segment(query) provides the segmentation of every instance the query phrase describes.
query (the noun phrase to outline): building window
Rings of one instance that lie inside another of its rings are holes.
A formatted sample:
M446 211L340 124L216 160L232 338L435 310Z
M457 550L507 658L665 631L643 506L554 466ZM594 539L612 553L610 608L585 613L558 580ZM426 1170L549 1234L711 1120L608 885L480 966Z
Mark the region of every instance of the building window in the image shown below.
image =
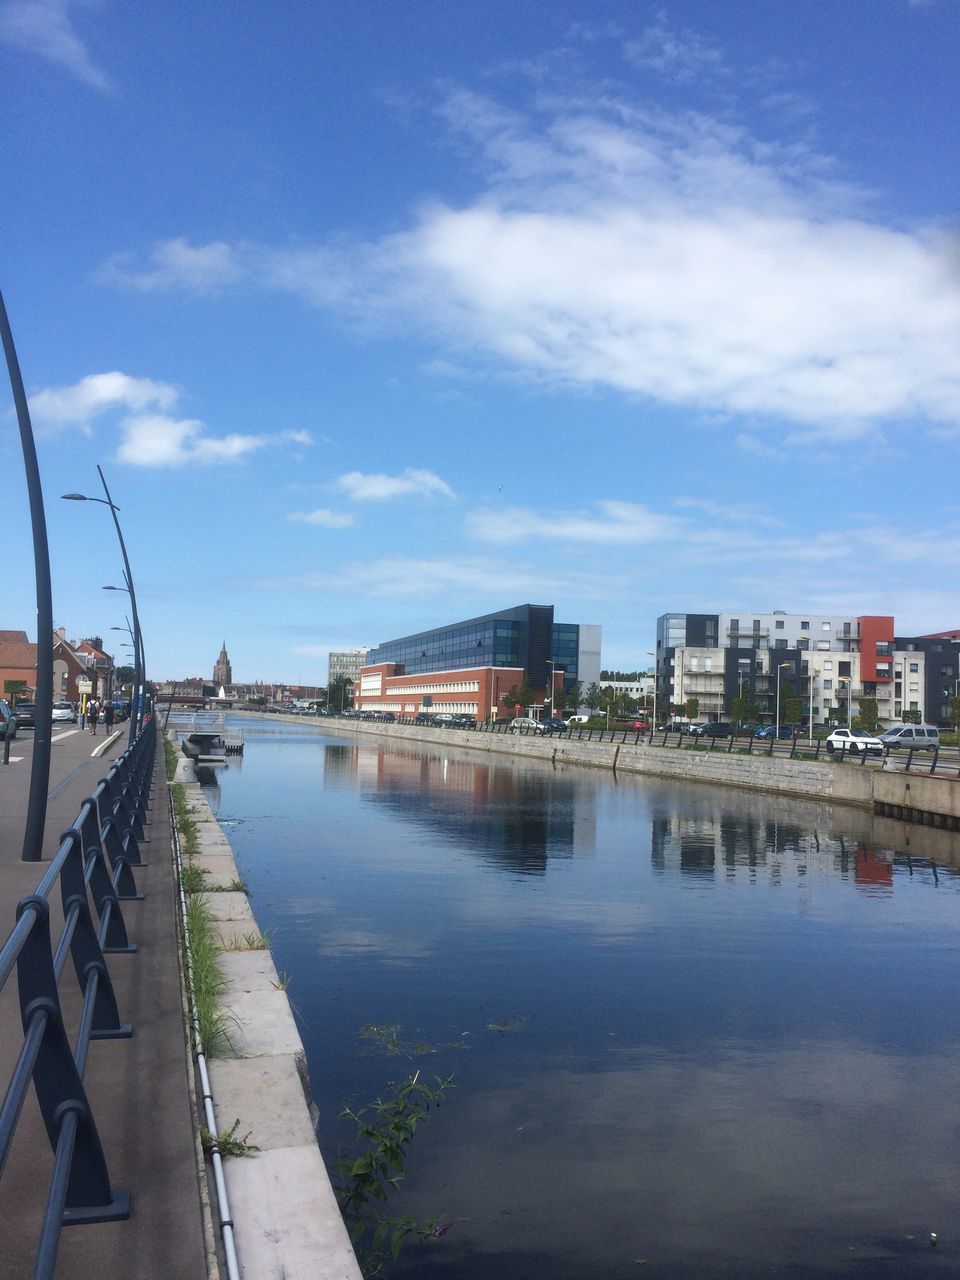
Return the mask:
M911 701L910 706L910 711L919 711L919 705L917 701Z
M823 689L832 689L833 681L832 679L824 679L822 682Z
M801 651L805 651L809 650L810 646L810 642L808 638L799 638L797 647Z
M731 618L730 623L730 628L731 632L738 632L740 627L739 619Z
M785 625L783 620L775 620L775 629L783 630Z
M842 677L845 676L849 677L852 673L851 667L851 663L847 661L840 661L838 664L838 675Z
M784 638L777 638L775 641L775 649L787 649L787 640Z
M909 669L910 673L918 673L919 667L919 663L909 663Z
M810 622L807 620L802 620L800 624L800 629L803 631L810 631Z
M817 642L817 651L830 651L830 641L826 640L822 640Z
M833 663L832 660L824 660L823 665L823 669L826 671L832 671L833 667Z
M828 633L831 629L831 625L832 625L830 621L825 621L821 623L821 630Z

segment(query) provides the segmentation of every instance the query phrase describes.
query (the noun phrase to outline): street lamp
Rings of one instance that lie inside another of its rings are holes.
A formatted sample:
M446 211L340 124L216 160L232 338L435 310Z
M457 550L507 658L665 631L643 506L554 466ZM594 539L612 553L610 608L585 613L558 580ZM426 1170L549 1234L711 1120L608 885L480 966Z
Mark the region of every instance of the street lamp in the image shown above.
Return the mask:
M657 725L656 713L657 693L657 674L656 653L653 651L645 651L646 655L655 657L654 674L653 709L653 715L651 729L655 733Z
M812 668L810 674L809 705L809 738L812 743L813 737L813 714L814 692L814 683L815 677L819 676L820 672L819 668Z
M142 725L143 709L143 682L145 678L145 658L135 592L130 564L117 513L119 509L113 502L102 470L98 464L97 469L106 496L106 500L75 493L62 495L64 499L75 501L93 501L109 507L114 523L123 560L125 587L110 586L103 589L125 591L130 595L134 637L134 695L131 709L129 743L133 743Z
M17 418L29 500L36 586L37 630L36 663L37 678L36 697L36 719L21 860L37 862L41 860L47 808L51 754L54 663L52 593L48 544L41 481L27 398L5 305L0 293L0 334Z
M776 694L776 725L775 736L779 740L780 718L780 687L781 671L786 668L791 668L792 664L788 662L784 662L777 665Z
M852 731L852 678L838 678L838 685L847 685L847 713L848 731Z

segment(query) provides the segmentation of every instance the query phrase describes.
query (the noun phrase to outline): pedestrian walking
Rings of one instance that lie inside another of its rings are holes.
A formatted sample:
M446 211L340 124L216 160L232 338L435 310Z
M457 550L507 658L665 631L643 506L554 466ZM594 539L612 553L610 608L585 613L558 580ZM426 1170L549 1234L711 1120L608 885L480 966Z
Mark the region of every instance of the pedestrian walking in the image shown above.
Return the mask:
M99 705L96 700L92 700L88 706L88 717L91 735L96 735L99 712Z
M105 732L108 734L112 731L114 716L114 707L112 701L107 701L104 706L103 715Z

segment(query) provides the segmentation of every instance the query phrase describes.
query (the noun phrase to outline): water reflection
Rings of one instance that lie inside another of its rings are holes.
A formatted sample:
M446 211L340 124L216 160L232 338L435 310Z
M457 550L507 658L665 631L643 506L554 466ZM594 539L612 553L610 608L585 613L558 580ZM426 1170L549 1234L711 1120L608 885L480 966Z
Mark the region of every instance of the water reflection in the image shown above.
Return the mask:
M575 846L580 853L591 850L595 841L595 818L589 788L580 797L576 793L576 781L571 775L560 776L544 768L525 768L510 762L482 763L467 755L362 747L356 751L357 776L362 800L381 808L400 821L412 823L445 840L455 842L477 854L494 867L517 874L543 876L549 859L572 857Z
M393 1280L607 1280L647 1272L664 1280L778 1276L794 1280L955 1273L960 1255L951 1233L960 1168L953 1097L960 1086L960 1008L954 997L958 950L956 834L913 828L843 807L477 756L462 750L346 742L316 733L311 740L249 739L243 765L220 771L218 806L279 968L288 972L321 1116L321 1143L329 1156L348 1136L333 1119L345 1101L364 1104L409 1070L455 1074L456 1091L418 1133L402 1189L389 1211L454 1220L450 1233L431 1247L412 1246L388 1270ZM400 1024L406 1038L442 1047L421 1059L379 1057L357 1032L368 1022Z

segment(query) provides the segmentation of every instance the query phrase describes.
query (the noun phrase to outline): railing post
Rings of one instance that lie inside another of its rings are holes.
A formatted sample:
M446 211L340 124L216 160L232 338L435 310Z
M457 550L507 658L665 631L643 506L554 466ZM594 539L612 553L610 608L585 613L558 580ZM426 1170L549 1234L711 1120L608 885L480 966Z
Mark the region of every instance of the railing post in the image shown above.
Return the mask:
M63 1202L49 1204L44 1236L59 1232L60 1223L113 1221L129 1217L130 1199L127 1192L112 1190L100 1140L66 1034L61 1011L52 960L48 902L40 895L29 895L18 903L17 919L29 908L38 916L18 960L18 981L22 1025L25 1036L39 1019L45 1024L33 1071L34 1084L47 1136L56 1155L54 1175L66 1164L68 1170ZM71 1119L75 1128L75 1140L68 1138ZM61 1145L61 1134L67 1131L67 1141ZM57 1220L50 1222L51 1210Z

